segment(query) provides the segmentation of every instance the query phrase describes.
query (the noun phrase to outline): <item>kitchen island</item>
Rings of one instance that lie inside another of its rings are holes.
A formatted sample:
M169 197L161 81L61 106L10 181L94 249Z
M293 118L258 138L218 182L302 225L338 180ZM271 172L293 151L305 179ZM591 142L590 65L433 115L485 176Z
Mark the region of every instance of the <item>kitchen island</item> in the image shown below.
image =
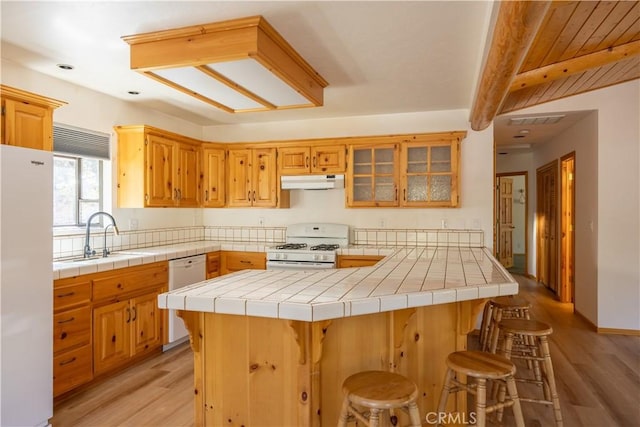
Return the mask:
M341 384L346 377L358 371L373 369L394 371L411 378L421 391L418 402L422 414L436 410L445 369L445 359L450 352L466 349L467 333L475 328L478 314L487 298L518 293L518 285L485 247L408 247L395 249L375 266L307 272L246 270L159 295L159 307L179 310L189 330L195 365L195 425L231 426L332 426L336 424L342 397ZM462 396L448 408L452 411L464 410L466 402Z

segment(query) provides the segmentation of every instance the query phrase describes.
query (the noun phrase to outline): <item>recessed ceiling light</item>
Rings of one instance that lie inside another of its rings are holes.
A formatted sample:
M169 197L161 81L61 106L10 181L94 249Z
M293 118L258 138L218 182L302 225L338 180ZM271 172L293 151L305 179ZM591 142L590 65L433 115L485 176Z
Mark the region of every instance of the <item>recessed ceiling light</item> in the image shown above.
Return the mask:
M131 90L133 91L128 91L128 94L133 95L139 95L140 93L139 91L135 91Z
M57 64L57 67L63 70L73 70L74 68L75 67L69 64Z

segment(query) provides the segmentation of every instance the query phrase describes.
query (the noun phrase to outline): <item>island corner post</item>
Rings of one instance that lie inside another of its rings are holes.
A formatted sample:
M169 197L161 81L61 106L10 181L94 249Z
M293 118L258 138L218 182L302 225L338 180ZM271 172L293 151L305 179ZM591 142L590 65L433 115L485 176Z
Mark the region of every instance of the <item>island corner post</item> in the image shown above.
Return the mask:
M294 320L192 311L178 311L189 331L191 347L194 353L194 405L196 426L259 426L298 427L335 426L343 397L342 382L351 374L365 370L387 370L405 375L416 383L420 391L418 400L421 416L436 411L446 369L445 362L448 353L467 349L467 334L473 330L486 299L471 300L310 322ZM459 393L456 399L449 399L448 412L462 412L466 410L466 397ZM400 423L406 422L400 412Z

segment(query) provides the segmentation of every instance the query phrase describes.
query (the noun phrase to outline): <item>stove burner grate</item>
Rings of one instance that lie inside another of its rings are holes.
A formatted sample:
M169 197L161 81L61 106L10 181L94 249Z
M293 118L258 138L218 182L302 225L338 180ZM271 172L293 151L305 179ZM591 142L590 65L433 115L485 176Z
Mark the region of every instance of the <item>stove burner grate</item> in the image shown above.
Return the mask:
M310 249L316 251L314 250L323 251L329 251L338 249L341 246L337 244L319 244L321 245L316 245L311 247Z
M276 246L275 249L303 249L307 247L307 243L287 243L285 244Z

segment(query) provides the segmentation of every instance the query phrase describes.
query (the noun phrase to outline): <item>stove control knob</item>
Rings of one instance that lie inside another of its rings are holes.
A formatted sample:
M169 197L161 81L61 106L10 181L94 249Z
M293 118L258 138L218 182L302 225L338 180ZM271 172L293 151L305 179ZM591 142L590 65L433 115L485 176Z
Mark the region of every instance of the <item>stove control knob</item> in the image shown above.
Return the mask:
M320 260L320 255L318 254L314 254L313 257L314 261L316 261Z
M282 259L285 260L287 259L287 254L282 254Z

